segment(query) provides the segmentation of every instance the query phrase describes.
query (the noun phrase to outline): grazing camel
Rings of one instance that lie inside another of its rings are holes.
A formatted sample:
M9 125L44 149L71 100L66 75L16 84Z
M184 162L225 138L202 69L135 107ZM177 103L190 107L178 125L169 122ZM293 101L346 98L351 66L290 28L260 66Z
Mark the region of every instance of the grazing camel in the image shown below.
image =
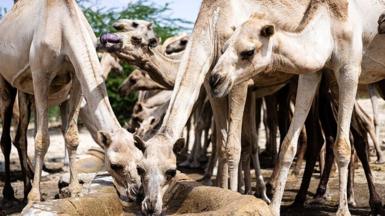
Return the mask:
M369 40L363 40L363 35L369 34L376 35L377 26L374 27L375 20L372 16L368 16L360 8L364 6L375 12L374 16L378 16L380 12L385 6L369 1L361 2L339 1L333 2L333 8L330 1L322 2L311 2L304 12L304 17L300 24L293 27L282 22L279 17L270 14L266 15L256 14L241 26L233 35L226 46L226 51L219 59L210 78L210 85L215 96L226 95L233 85L245 81L263 71L271 69L300 74L295 113L288 133L282 146L279 159L280 171L278 179L279 184L273 198L272 207L274 214L278 215L287 175L295 153L299 131L302 127L309 111L310 106L321 77L319 70L325 67L331 68L336 74L340 95L339 105L337 135L334 151L339 169L340 185L340 204L336 215L350 215L346 193L348 165L350 161L350 153L349 130L358 82L367 83L372 83L384 77L384 70L373 70L373 65L367 62L377 62L382 41L379 37L373 37ZM356 20L365 20L365 25L356 25ZM338 30L332 27L338 23ZM363 73L360 78L362 61ZM362 54L364 46L366 53ZM315 56L313 50L318 50ZM375 52L378 57L372 57ZM372 46L368 46L372 41Z
M204 0L189 44L182 59L175 85L173 96L162 126L157 134L145 143L141 143L146 147L146 155L141 168L144 175L154 183L146 193L147 198L141 207L146 212L160 213L162 205L161 197L162 192L161 188L167 187L167 169L175 166L175 161L172 152L173 146L179 138L193 108L194 102L198 97L202 84L205 83L205 87L209 89L208 82L204 82L207 74L220 54L224 44L234 31L234 27L241 25L254 12L271 10L273 14L278 14L284 18L283 23L290 22L290 26L298 26L303 19L305 12L314 1L299 1L289 2L280 0L268 1L230 0L231 1L217 0L213 1ZM234 149L236 151L226 151L229 159L222 162L219 171L225 174L222 186L227 186L227 177L230 172L230 189L237 190L237 178L238 168L235 164L239 163L239 147L230 143L240 143L232 133L225 134L227 130L221 130L223 133L217 133L216 141L221 146L226 146L224 150ZM230 96L222 99L210 99L213 105L215 116L219 116L223 121L215 121L219 128L226 128L227 111L233 105L242 101L230 99L237 94L245 95L244 84L232 90ZM382 8L373 8L372 12L366 19L377 19ZM342 199L339 215L347 212L346 199ZM347 197L343 191L346 186L346 180L341 183L341 198ZM368 4L371 8L373 3L366 1L357 1L356 4ZM276 214L279 214L279 206L276 202L273 206ZM350 122L343 121L344 129ZM352 4L352 8L368 8L366 7L356 7ZM344 116L349 116L349 112L344 112ZM367 30L373 31L372 25ZM332 12L344 11L337 9ZM345 1L336 1L337 4ZM344 160L346 167L348 162ZM158 181L152 181L155 177ZM354 69L360 68L357 65ZM365 23L375 23L369 21ZM355 88L347 88L353 90Z
M2 33L0 37L0 70L2 82L8 83L7 87L34 95L36 103L37 123L37 133L35 139L35 174L32 189L28 195L29 202L41 201L40 188L40 182L43 159L49 145L48 126L48 107L66 101L69 95L68 108L69 114L66 122L71 122L66 129L66 139L73 139L74 132L71 126L79 104L82 92L85 98L91 121L98 132L98 143L104 147L106 152L106 166L113 177L115 185L121 196L134 197L138 191L140 180L136 168L136 163L142 156L141 152L135 148L133 136L120 126L111 108L103 81L101 67L94 49L96 39L82 12L75 1L69 0L65 1L61 0L52 1L36 0L38 1L19 0L9 13L0 21L0 29ZM74 157L78 141L73 141L74 146L68 146L70 158L71 180L70 189L75 194L81 191L74 166ZM4 109L12 110L12 104Z

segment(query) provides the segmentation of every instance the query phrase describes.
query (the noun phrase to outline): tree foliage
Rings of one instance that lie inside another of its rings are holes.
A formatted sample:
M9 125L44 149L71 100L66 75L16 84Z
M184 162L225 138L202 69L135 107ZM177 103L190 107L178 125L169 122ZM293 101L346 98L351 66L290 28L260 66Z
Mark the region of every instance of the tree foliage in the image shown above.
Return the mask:
M112 24L117 20L122 18L129 19L140 19L150 21L154 23L154 29L158 36L162 38L162 42L167 38L176 34L181 31L187 30L184 26L191 24L191 23L181 19L174 18L170 18L170 11L169 4L161 5L154 4L147 0L137 0L130 3L125 7L121 9L94 9L95 7L87 5L88 1L80 1L79 2L87 19L91 25L96 35L99 36L105 32L113 32ZM125 97L119 96L118 89L123 80L132 72L133 68L125 63L123 74L112 73L106 82L109 98L113 109L118 118L121 123L127 122L131 115L133 106L137 99L136 93Z
M98 38L102 33L109 32L114 32L112 25L116 20L124 18L127 19L138 19L150 21L154 23L154 29L157 34L163 41L167 38L176 34L179 32L188 30L185 26L191 25L191 22L171 17L170 12L169 4L160 5L153 3L148 0L134 0L125 7L118 9L111 9L99 8L96 6L91 4L91 0L77 0L83 11L88 21L92 27L95 33ZM123 65L124 71L122 74L111 73L106 83L109 97L113 109L120 122L123 124L131 117L133 106L137 99L136 93L125 97L119 95L118 90L120 85L123 81L133 70L132 66L125 64ZM52 118L59 116L56 108L50 112ZM0 20L7 11L5 8L0 8Z

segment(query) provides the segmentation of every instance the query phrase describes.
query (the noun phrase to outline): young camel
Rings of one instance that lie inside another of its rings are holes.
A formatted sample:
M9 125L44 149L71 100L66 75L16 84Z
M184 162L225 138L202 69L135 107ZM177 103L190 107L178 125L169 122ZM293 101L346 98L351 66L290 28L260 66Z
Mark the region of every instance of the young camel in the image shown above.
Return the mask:
M2 48L0 52L0 70L2 82L7 82L9 89L14 89L34 95L36 103L37 125L37 133L35 139L35 173L32 188L28 196L29 202L41 201L40 188L40 182L43 159L49 145L48 128L48 106L62 103L70 96L68 103L69 114L66 122L71 122L66 129L66 135L67 139L73 139L74 132L71 126L76 114L76 110L80 101L82 92L87 102L88 113L92 122L98 133L99 143L106 148L106 164L114 180L117 189L122 196L135 196L140 186L140 180L136 168L136 161L142 157L141 152L135 148L133 136L120 126L111 108L103 81L101 67L94 49L96 39L90 27L76 2L71 0L67 1L59 0L49 2L42 0L34 1L20 0L4 18L0 24L1 33L0 38ZM74 141L72 146L66 146L69 150L71 178L70 189L76 195L80 190L74 163L76 149L79 141ZM12 110L12 104L4 109Z
M148 73L141 71L143 70L136 69L125 79L119 88L119 91L120 95L124 96L128 96L131 92L135 91L154 90L166 90L166 88L158 83L154 81L149 77Z
M359 2L338 1L332 7L330 2L312 2L305 11L302 21L298 27L290 27L277 17L259 14L255 15L238 29L230 39L226 47L226 51L220 58L210 78L210 85L214 96L226 95L233 85L249 79L262 71L271 69L300 74L295 113L288 133L282 146L279 158L280 170L278 180L279 184L273 198L272 207L274 214L278 215L288 172L295 154L299 131L302 128L321 77L319 70L325 67L331 68L335 73L339 87L339 105L337 135L334 150L339 168L340 186L340 204L336 215L350 215L346 193L348 166L350 159L350 153L349 130L358 82L370 83L384 77L385 70L373 70L373 65L381 54L379 47L383 44L381 39L377 37L372 40L363 40L362 35L370 34L375 35L377 27L374 16L379 16L380 10L384 9L385 5L379 5L372 1ZM372 16L368 16L360 8L365 7L376 13ZM365 20L366 25L356 25L359 20ZM363 47L367 48L363 60ZM360 76L362 63L364 73ZM366 47L371 41L373 46ZM333 25L339 25L337 30ZM376 53L377 57L371 56Z

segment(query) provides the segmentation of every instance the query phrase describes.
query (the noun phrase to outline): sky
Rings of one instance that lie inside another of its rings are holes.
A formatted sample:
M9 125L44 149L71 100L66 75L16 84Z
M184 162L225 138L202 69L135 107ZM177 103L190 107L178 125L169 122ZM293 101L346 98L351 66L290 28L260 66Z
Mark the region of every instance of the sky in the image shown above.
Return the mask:
M160 5L162 5L166 3L170 3L170 10L171 8L170 15L174 18L182 18L189 21L194 22L198 14L199 8L202 0L150 0L150 1ZM111 8L118 8L127 5L131 0L89 0L94 5L98 5L98 7ZM13 0L0 0L0 8L5 8L10 9L13 4Z

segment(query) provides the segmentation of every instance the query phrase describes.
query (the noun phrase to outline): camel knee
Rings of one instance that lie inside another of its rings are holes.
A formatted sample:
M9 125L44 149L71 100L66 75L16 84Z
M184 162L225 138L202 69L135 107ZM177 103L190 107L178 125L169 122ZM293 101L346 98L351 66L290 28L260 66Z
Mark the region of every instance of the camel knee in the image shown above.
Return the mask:
M333 150L337 160L337 163L342 166L348 166L351 158L351 147L350 143L347 139L343 138L339 138L334 146Z
M297 151L297 147L296 143L293 143L289 141L284 141L281 148L280 163L282 166L286 166L290 167L291 164L294 159L295 156Z
M38 132L36 135L35 140L35 149L36 153L45 155L46 151L47 153L49 143L49 139L48 135L43 135L43 134Z
M76 125L73 124L72 123L66 132L65 135L65 139L67 146L68 149L71 150L76 150L79 144L79 133Z

